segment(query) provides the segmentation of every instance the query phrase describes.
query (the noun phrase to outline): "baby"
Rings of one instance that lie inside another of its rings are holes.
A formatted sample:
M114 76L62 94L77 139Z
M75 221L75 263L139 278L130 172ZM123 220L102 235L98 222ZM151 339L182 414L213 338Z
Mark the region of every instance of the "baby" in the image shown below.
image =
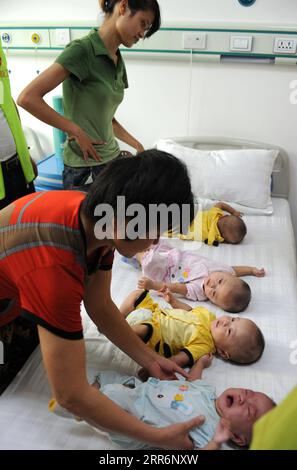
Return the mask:
M231 267L219 262L203 257L192 251L183 251L172 247L168 242L161 240L158 245L154 245L148 250L137 255L137 260L141 264L143 277L138 281L138 288L150 290L160 290L166 285L171 292L181 295L189 300L198 301L209 300L224 310L233 313L238 313L244 310L248 305L250 301L251 295L250 287L247 283L239 278L239 276L250 275L260 277L265 275L264 269L259 269L255 267L243 266L235 266Z
M168 357L182 367L191 366L201 357L208 353L216 353L223 358L241 364L248 364L257 361L262 355L265 344L263 335L255 323L245 318L222 316L218 318L212 313L203 307L197 307L193 308L174 297L168 289L164 287L162 294L165 300L171 305L172 309L161 309L158 304L154 302L147 291L137 290L132 292L125 300L120 308L122 314L127 317L131 327L142 340L150 347L163 356Z
M245 236L247 232L246 226L242 219L241 220L242 213L235 210L229 205L223 202L219 202L208 211L199 211L191 225L187 235L180 235L180 239L190 240L203 241L209 245L213 245L217 246L219 242L224 242L233 244L237 244L241 242ZM227 215L223 212L227 212L231 215Z
M234 443L240 446L247 446L250 442L254 423L263 415L272 409L276 405L267 395L247 389L229 388L217 397L214 388L201 379L204 368L209 367L212 359L210 354L200 358L190 371L188 379L167 381L151 378L143 384L137 377L129 377L110 371L100 372L96 378L97 388L125 410L145 422L157 427L161 427L181 422L202 415L201 420L201 425L190 431L190 436L194 443L196 449L218 450L222 443L230 439ZM110 436L113 442L127 449L139 449L148 448L147 444L111 432ZM51 411L66 417L74 417L60 412L58 406L52 401L50 405Z

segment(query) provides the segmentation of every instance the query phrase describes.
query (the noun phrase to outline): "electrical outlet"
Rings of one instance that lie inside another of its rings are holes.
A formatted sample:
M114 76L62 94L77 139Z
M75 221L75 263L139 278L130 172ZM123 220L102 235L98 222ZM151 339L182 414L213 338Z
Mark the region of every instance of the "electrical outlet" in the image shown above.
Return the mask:
M206 47L206 39L207 35L205 33L201 33L197 32L198 33L185 33L183 36L183 48L186 49L190 49L194 50L194 49L198 50L205 49Z
M274 52L277 53L295 54L296 52L297 45L297 41L296 39L282 38L275 38L274 45Z
M56 45L59 46L66 46L70 41L70 33L69 28L65 28L63 29L57 29L56 32Z

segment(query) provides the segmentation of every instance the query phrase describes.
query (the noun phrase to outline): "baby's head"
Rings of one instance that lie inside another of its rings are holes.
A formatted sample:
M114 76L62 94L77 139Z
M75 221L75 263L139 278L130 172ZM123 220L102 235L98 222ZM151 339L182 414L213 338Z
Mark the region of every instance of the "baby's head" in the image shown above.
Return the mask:
M210 301L224 310L233 313L238 313L244 310L249 304L251 297L251 291L249 285L244 281L230 273L224 272L214 272L204 279L203 287L205 295Z
M263 334L257 325L249 319L236 317L222 316L211 322L210 329L216 348L218 354L225 359L240 364L249 364L258 360L262 355L265 345Z
M221 217L218 221L218 227L222 237L223 237L225 242L232 244L237 244L241 242L245 236L247 232L246 226L244 222L241 217L232 215L226 215Z
M218 414L229 422L230 430L232 435L231 440L239 446L246 446L250 443L252 435L252 429L255 422L262 416L276 406L273 400L263 393L245 389L234 388L230 388L226 390L217 398L215 403Z

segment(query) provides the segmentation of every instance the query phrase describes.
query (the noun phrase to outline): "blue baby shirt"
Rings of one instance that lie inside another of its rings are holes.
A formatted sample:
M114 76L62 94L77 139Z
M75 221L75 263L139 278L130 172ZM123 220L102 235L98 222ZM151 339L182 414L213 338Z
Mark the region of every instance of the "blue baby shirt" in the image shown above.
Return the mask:
M124 376L115 372L106 371L99 374L98 379L101 385L101 392L106 395L124 409L146 423L157 427L161 427L189 420L200 415L205 416L205 423L189 432L196 448L204 447L212 438L220 418L215 407L215 401L216 397L214 388L202 380L197 380L193 382L182 380L167 381L150 378L147 382L143 383L135 377ZM117 444L127 449L134 449L149 448L147 444L132 439L112 432L109 437Z

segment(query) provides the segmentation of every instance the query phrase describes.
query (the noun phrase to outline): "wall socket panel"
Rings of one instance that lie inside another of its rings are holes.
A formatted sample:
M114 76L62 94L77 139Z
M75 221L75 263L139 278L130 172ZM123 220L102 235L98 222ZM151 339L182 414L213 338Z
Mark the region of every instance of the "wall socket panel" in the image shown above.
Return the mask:
M206 48L206 43L207 35L208 34L196 32L198 33L185 33L183 36L183 48L185 49L198 50L202 50Z
M274 45L274 52L277 53L295 54L296 53L297 45L297 39L283 38L275 38Z

